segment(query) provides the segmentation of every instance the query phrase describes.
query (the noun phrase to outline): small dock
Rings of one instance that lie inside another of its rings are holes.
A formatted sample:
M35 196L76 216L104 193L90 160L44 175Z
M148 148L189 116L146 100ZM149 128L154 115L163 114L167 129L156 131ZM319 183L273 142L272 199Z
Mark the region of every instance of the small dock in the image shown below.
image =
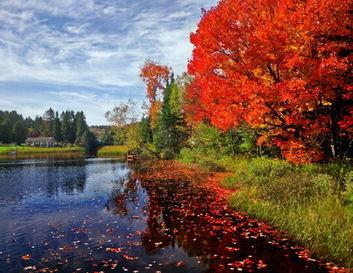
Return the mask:
M127 154L127 162L133 162L140 159L140 156L135 154Z

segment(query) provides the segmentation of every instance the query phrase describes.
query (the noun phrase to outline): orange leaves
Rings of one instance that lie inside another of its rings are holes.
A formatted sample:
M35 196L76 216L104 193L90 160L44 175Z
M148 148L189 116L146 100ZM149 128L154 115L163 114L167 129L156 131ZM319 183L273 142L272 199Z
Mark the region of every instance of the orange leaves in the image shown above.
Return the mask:
M156 99L157 91L159 90L163 90L167 81L168 81L170 72L169 68L165 66L163 66L157 63L150 60L147 60L141 70L140 76L147 86L147 95L150 101L150 102L154 102Z
M332 135L337 139L342 133L329 130L343 130L351 124L349 116L349 106L353 104L352 85L352 73L353 47L351 42L352 32L350 16L350 5L337 0L317 1L286 0L282 1L267 0L263 1L243 0L221 0L217 6L204 13L196 32L191 35L190 39L194 46L193 54L188 66L189 73L196 79L187 91L187 96L194 103L187 105L187 110L197 120L209 120L214 125L225 130L237 126L243 121L266 132L266 143L274 145L280 140L283 155L295 162L317 161L323 157L322 150L326 149ZM297 149L292 150L290 141L294 141L305 147L298 153Z
M158 111L160 110L160 94L166 86L170 76L170 69L166 66L161 65L151 60L147 60L144 65L141 69L140 76L146 85L147 89L147 96L150 102L150 108L151 124L153 128L155 126Z

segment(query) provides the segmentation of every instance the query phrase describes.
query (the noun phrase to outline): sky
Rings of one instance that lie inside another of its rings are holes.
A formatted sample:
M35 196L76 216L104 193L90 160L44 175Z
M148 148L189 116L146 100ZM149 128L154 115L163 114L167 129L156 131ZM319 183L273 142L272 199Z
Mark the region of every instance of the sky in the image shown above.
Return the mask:
M184 72L192 52L192 46L189 41L190 33L196 30L197 23L201 17L201 8L208 9L216 4L217 0L67 0L0 0L0 110L15 110L26 116L42 115L49 107L59 111L67 110L84 111L89 125L100 125L107 124L103 114L119 103L132 99L141 105L145 98L145 88L139 77L139 70L146 59L151 59L172 67L176 75Z

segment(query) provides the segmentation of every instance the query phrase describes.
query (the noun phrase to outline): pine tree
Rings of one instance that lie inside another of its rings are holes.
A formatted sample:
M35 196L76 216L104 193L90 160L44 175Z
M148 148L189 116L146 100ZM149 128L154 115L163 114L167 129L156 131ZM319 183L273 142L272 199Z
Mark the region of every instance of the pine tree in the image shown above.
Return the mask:
M176 132L175 131L175 119L171 111L170 102L170 98L172 90L172 85L174 81L172 77L171 83L168 83L164 91L164 93L161 111L157 119L157 123L154 135L154 139L153 139L157 152L161 152L163 149L167 148L175 152L176 142L175 136Z
M70 122L69 117L67 112L63 112L61 115L61 125L62 139L64 143L69 143L70 141Z
M6 143L10 143L12 139L12 134L10 122L7 120L0 124L0 142Z
M46 111L45 112L43 118L44 122L43 131L44 129L43 133L45 136L52 137L54 133L55 111L51 108L50 108Z
M62 135L61 126L60 120L58 112L55 113L54 126L53 131L53 135L56 141L62 141L63 139Z
M84 131L84 132L82 136L82 144L86 149L86 151L90 153L94 151L97 147L97 140L95 135L91 132L90 132L88 128Z
M87 129L88 127L86 122L84 113L81 111L82 112L77 112L75 116L75 126L76 124L75 142L76 144L80 144L82 140L82 137L84 133Z
M152 130L150 124L150 118L148 117L143 117L139 125L140 134L142 138L143 143L152 143L153 138L152 134Z
M13 127L12 132L13 140L18 144L20 144L24 142L27 136L27 130L24 126L24 125L22 121L17 121Z

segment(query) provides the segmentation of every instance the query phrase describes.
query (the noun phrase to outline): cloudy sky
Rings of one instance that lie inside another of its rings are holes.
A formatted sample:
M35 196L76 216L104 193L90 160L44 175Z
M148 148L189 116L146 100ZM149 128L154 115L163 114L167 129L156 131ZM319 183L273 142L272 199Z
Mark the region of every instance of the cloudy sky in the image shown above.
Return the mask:
M41 115L48 107L61 111L65 109L81 110L85 111L89 124L106 124L104 113L116 104L129 98L141 103L145 100L144 87L138 76L140 68L147 57L172 67L177 74L185 71L188 59L191 55L192 47L189 41L189 33L194 31L201 14L201 8L208 8L216 4L217 0L40 0L0 0L0 110L16 110L27 116Z

